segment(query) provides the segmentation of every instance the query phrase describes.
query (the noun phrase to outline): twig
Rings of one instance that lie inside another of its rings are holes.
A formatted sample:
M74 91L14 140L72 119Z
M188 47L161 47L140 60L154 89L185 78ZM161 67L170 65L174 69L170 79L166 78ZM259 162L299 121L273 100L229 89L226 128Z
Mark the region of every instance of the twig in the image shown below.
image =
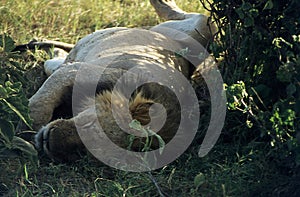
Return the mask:
M29 49L29 50L33 50L37 48L46 49L48 49L54 47L62 49L66 51L67 52L68 52L75 46L72 44L70 44L62 42L50 40L36 41L38 40L33 39L33 40L28 43L29 44L17 45L13 51L18 51L23 52Z
M151 173L152 172L148 172L148 175L151 180L154 184L157 189L160 196L161 197L166 197L166 195L164 195L160 187Z

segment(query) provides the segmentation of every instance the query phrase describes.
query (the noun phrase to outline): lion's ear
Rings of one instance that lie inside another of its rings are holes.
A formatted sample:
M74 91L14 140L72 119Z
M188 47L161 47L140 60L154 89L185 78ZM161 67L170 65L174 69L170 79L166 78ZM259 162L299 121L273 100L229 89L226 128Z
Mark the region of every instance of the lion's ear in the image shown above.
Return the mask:
M143 125L147 125L151 120L149 113L150 108L154 103L153 101L145 98L139 93L140 94L137 94L135 98L130 102L129 107L129 108L132 118L137 120Z

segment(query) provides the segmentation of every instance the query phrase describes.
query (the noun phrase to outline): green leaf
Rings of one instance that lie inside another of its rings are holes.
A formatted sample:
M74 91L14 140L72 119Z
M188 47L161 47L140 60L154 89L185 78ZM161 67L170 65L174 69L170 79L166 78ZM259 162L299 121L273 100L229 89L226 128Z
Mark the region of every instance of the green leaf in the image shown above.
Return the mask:
M252 128L253 126L253 121L252 123L249 119L248 121L247 119L246 124L248 128Z
M2 85L0 85L0 101L2 97L3 98L7 98L8 94L6 88Z
M242 7L243 10L246 11L250 10L253 6L248 2L243 2Z
M242 9L240 8L236 9L235 11L238 15L240 19L244 19L245 15Z
M129 127L133 129L135 129L139 131L145 130L144 129L139 121L134 119L135 120L133 120L129 123Z
M156 133L150 129L147 129L147 130L149 134L155 136L158 140L160 149L159 147L159 152L161 155L163 151L165 146L165 143L161 136Z
M14 137L12 141L13 147L13 149L18 150L19 150L24 154L27 156L32 157L37 157L37 152L33 145L30 143L19 137L15 136Z
M274 4L273 4L272 0L268 0L265 5L263 9L264 10L268 10L272 9Z
M252 16L249 16L245 17L244 23L245 27L250 27L254 25L254 18Z
M30 129L32 129L29 123L28 122L24 117L18 110L16 107L15 107L5 99L2 99L12 111L14 111L21 119Z
M276 72L276 76L279 81L284 82L291 82L293 77L296 73L296 67L295 69L296 65L292 62L288 62L286 63L282 65L281 64L279 68Z
M0 36L0 47L2 47L5 52L11 52L15 47L15 43L13 39L9 36L5 34L1 35Z
M15 134L14 131L14 125L10 122L6 120L0 119L0 137L4 139L7 142L11 142Z
M195 176L194 180L194 184L196 187L200 187L202 185L206 182L206 178L204 174L200 172L199 174Z
M183 57L187 56L187 55L190 51L188 47L184 48L179 50L180 51L175 52L175 56L178 57Z
M258 16L259 16L259 10L258 9L254 9L254 8L250 10L250 15L255 18Z
M292 83L290 84L286 87L286 92L288 96L292 96L296 91L297 90L296 86Z
M284 126L285 125L294 126L294 121L296 117L296 114L294 110L290 109L287 109L283 112L282 117Z
M28 175L27 165L25 163L24 165L24 170L25 180L28 180L29 176Z
M165 146L165 143L161 136L160 136L156 133L150 129L149 128L145 129L141 124L139 121L134 119L134 120L129 123L129 127L133 129L135 129L139 131L141 131L147 135L150 136L155 136L158 140L160 149L159 147L159 150L160 154L162 154L163 151ZM150 145L149 144L149 139L147 136L146 140L146 144ZM131 141L133 141L134 138L131 137ZM150 148L148 147L143 147L146 148Z

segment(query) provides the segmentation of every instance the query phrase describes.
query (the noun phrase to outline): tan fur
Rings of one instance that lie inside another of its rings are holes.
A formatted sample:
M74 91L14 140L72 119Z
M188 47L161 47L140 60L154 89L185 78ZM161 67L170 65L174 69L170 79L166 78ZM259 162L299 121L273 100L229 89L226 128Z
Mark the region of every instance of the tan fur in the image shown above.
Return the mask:
M152 68L157 66L171 73L176 70L182 73L186 78L190 78L191 70L190 64L182 58L177 58L171 50L180 49L181 45L172 41L165 35L166 31L172 36L170 29L174 29L173 36L177 35L176 31L180 31L200 42L204 47L213 38L213 32L207 16L186 13L179 9L172 0L150 0L160 15L169 19L181 19L174 21L168 21L152 28L151 31L139 29L117 28L112 28L95 32L81 39L71 51L63 64L54 71L43 85L29 101L30 115L33 120L33 129L41 129L36 136L36 147L45 151L51 158L61 161L72 161L78 158L78 154L84 150L84 146L77 132L77 127L93 127L98 121L107 136L120 147L128 148L128 134L123 130L136 134L140 132L127 126L134 119L138 120L143 126L152 128L167 143L172 139L178 129L181 118L181 109L175 94L170 90L159 85L149 84L144 85L128 99L122 93L117 91L113 93L109 90L104 90L94 98L87 97L82 103L82 112L70 119L63 119L53 120L54 110L63 105L67 97L71 97L73 87L76 81L76 77L81 68L89 66L93 67L83 80L96 79L101 75L98 84L115 84L122 74L138 65L143 69L137 76L130 77L123 83L132 85L140 79L147 81L147 75L151 79ZM131 150L141 150L145 137L137 137L132 143ZM159 72L153 73L168 81L175 81L180 84L180 80ZM152 123L162 119L167 114L161 127ZM151 148L156 149L160 143L154 138ZM157 104L164 106L164 110L159 108L151 108ZM168 50L161 47L160 43L164 43ZM112 106L115 106L115 115L112 111ZM128 108L121 107L128 104Z

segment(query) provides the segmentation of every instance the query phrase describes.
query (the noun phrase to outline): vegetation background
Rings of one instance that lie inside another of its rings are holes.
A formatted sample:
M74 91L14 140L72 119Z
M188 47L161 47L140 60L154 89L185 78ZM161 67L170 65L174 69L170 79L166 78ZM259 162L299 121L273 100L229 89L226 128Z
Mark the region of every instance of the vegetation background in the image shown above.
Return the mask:
M134 173L119 171L98 163L88 157L72 164L57 164L42 156L38 160L37 153L31 144L24 140L30 132L16 132L20 118L30 127L31 122L28 116L27 100L38 88L45 78L42 68L43 63L50 55L42 50L29 51L22 53L14 52L15 45L26 43L34 38L45 38L70 43L74 43L87 34L99 29L118 26L137 27L149 27L161 22L155 13L148 0L72 0L52 1L29 0L25 1L13 0L1 0L0 7L0 157L0 196L129 196L300 196L300 159L299 136L300 90L299 81L300 61L299 57L300 47L300 4L298 0L252 0L247 2L239 0L216 0L212 2L204 0L175 0L183 10L209 14L215 19L220 29L217 42L211 45L209 49L220 63L220 69L224 78L228 101L228 110L225 128L216 146L205 158L198 158L197 153L205 127L201 126L198 135L189 149L175 161L161 169L148 173ZM209 106L204 105L204 114L201 118L202 126L209 120Z

